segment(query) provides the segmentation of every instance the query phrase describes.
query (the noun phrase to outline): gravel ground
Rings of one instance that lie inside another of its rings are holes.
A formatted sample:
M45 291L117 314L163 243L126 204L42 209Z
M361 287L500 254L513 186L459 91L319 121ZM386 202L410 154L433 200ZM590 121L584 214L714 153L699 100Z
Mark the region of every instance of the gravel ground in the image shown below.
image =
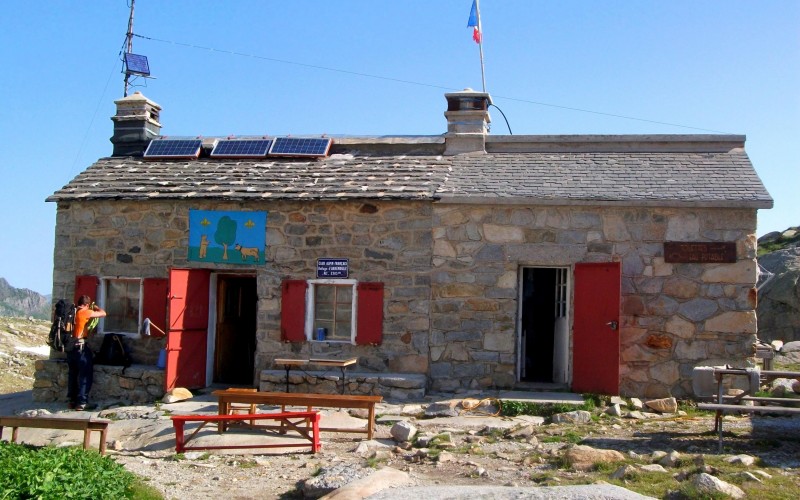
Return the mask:
M535 429L537 439L532 442L496 438L496 432L486 436L474 430L441 425L427 427L422 420L416 422L422 432L451 432L454 450L448 459L436 458L416 449L401 449L390 439L389 426L380 426L375 441L385 446L358 454L361 438L343 434L323 434L323 452L314 455L296 451L251 455L192 452L177 460L173 450L113 452L113 456L129 470L147 479L169 499L214 499L224 496L228 499L279 499L302 498L303 483L328 469L338 468L334 476L350 475L352 479L372 473L375 467L388 466L409 473L410 481L403 486L492 486L525 487L560 484L575 481L590 483L602 478L595 473L557 470L550 463L568 443L566 438L576 434L584 438L581 444L645 456L657 450L668 452L674 449L685 455L716 454L717 436L709 432L714 422L708 417L678 419L641 421L618 419L584 425L546 425ZM799 434L800 419L759 417L727 417L725 424L725 451L729 454L746 453L760 458L764 467L780 467L797 477L800 464L800 443L782 438ZM531 478L558 477L543 483Z

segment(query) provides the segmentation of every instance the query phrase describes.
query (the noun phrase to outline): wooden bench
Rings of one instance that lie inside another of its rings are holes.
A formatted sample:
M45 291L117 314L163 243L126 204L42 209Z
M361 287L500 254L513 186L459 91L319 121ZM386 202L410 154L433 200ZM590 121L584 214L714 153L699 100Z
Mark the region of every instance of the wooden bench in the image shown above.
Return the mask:
M314 408L355 408L368 410L368 421L366 429L320 427L319 431L333 432L366 433L369 440L373 437L375 425L375 405L383 400L382 396L362 395L320 394L267 392L248 392L224 390L218 390L211 393L218 397L219 415L229 415L231 403L245 404L268 405L281 405L281 411L285 411L287 406L294 406L305 407L309 412ZM219 429L221 433L225 430L225 422L220 422Z
M320 414L315 411L306 411L304 412L293 412L223 415L177 415L171 416L176 435L176 453L182 453L187 450L232 449L277 448L310 446L312 454L318 452L321 448L319 437L319 426ZM208 423L217 423L220 428L229 421L249 421L253 422L259 420L273 420L281 422L279 426L263 425L251 425L250 428L279 429L283 432L288 428L296 431L310 443L279 443L255 445L228 445L196 446L190 447L185 445ZM184 438L184 427L187 422L200 422L200 426L194 430L188 438ZM303 427L297 426L300 422L305 423Z
M83 448L88 450L90 446L91 431L95 431L100 433L100 437L99 450L100 454L105 454L106 448L106 444L107 428L111 421L104 419L90 419L46 417L2 416L0 419L0 435L1 437L3 427L12 427L12 433L11 442L16 442L18 438L18 430L20 427L25 428L39 428L73 430L84 430L84 435Z

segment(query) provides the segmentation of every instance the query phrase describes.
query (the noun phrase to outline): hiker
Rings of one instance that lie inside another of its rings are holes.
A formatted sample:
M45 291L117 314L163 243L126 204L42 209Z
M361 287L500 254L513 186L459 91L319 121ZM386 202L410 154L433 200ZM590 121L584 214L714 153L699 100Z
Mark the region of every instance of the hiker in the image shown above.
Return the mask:
M93 382L93 354L86 342L90 333L87 328L90 319L105 317L107 312L94 304L88 295L82 295L78 300L75 316L75 327L73 331L72 347L67 351L68 373L68 390L69 408L81 411L87 409L88 397Z

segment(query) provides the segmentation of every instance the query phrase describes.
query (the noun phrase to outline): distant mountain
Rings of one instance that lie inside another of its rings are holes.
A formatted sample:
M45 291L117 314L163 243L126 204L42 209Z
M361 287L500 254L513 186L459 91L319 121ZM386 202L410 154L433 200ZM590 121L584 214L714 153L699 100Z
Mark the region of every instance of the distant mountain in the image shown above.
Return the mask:
M51 320L51 299L49 295L45 296L28 289L19 289L11 286L4 278L0 278L0 316L27 317L32 317L38 319Z

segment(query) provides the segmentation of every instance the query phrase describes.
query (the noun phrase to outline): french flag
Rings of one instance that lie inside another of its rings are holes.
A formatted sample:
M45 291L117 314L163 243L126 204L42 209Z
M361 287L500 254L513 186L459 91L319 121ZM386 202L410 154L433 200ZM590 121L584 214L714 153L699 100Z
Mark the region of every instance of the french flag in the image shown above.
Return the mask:
M482 39L480 16L478 4L477 0L473 0L468 22L467 27L473 27L473 39L476 43L480 44Z

